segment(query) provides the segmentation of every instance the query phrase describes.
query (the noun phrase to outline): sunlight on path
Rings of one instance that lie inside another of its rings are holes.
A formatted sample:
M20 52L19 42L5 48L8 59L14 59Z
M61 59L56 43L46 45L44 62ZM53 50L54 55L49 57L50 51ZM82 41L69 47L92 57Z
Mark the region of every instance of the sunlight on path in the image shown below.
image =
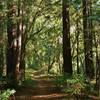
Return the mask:
M61 89L55 85L53 81L55 79L51 78L48 78L48 76L43 76L37 75L39 76L32 77L32 81L35 83L30 85L25 85L19 88L15 94L15 95L10 98L9 100L100 100L100 99L97 98L92 96L93 97L89 96L90 99L87 99L87 97L83 95L82 96L78 95L77 94L77 98L76 96L71 96L68 94L64 94L66 93L61 92ZM94 99L91 99L92 98Z
M65 99L60 99L65 97L68 96L60 91L60 88L57 87L54 83L52 79L45 79L43 75L43 77L36 76L33 80L35 81L35 85L31 86L24 86L18 91L17 91L15 95L16 95L15 98L16 96L16 100L52 100L50 99L55 100L67 100Z

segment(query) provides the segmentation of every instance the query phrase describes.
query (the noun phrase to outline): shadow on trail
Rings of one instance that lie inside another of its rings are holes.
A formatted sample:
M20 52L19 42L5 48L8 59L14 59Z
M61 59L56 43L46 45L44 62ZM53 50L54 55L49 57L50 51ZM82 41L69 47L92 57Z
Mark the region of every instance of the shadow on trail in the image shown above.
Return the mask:
M16 99L17 100L50 100L53 99L51 100L55 99L54 100L58 99L56 100L60 99L61 100L60 98L62 98L65 94L61 92L60 88L55 85L52 79L46 79L43 77L35 77L37 78L33 78L33 86L31 85L26 86L28 85L26 85L22 86L16 93L15 95Z
M24 85L17 90L14 96L9 99L12 100L98 100L100 99L95 99L87 98L87 96L81 96L83 97L77 96L78 97L72 96L68 95L70 94L66 94L60 91L62 90L54 84L54 80L52 78L48 78L48 76L44 77L46 76L35 76L35 77L29 80L26 81L30 82L30 84L26 83L24 84L26 85Z

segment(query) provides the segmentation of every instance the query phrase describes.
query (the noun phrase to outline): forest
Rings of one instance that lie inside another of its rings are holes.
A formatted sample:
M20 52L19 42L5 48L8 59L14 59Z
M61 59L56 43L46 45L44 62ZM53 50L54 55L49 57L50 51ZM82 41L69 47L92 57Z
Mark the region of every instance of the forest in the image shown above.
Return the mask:
M59 100L100 100L100 32L100 0L0 0L0 100Z

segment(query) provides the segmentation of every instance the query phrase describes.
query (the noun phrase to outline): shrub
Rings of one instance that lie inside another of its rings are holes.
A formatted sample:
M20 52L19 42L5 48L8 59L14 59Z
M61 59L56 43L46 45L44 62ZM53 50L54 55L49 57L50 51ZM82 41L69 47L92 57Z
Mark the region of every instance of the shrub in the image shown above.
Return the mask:
M61 87L63 89L61 90L67 93L69 93L73 95L73 94L77 94L81 93L81 91L85 89L86 85L85 81L85 77L82 75L81 74L77 75L76 74L71 76L67 75L64 75L57 77L55 82L57 86Z
M7 99L17 91L13 90L7 89L8 90L4 90L1 94L0 92L0 99L3 100L9 100Z

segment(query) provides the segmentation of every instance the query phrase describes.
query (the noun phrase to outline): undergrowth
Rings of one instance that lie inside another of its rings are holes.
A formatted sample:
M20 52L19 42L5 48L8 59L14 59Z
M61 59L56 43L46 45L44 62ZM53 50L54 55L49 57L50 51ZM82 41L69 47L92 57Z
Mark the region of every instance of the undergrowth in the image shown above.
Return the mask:
M13 88L13 90L8 89L6 90L5 90L1 92L0 93L0 100L8 100L10 96L14 94L16 92Z
M85 79L84 75L79 74L75 74L71 76L70 76L67 74L59 76L58 76L55 81L55 84L59 87L60 87L63 92L71 94L71 95L85 93L83 92L88 93L89 93L93 91L94 90L94 86L88 81Z

